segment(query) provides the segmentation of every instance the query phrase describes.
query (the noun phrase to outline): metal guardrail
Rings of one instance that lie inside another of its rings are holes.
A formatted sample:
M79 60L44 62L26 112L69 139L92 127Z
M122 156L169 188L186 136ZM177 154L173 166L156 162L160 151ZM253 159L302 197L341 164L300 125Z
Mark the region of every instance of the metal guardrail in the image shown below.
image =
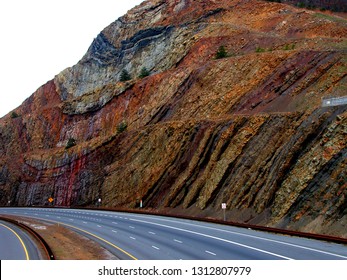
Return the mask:
M343 96L345 97L328 98L323 98L322 101L322 107L329 107L336 106L347 105L347 96Z

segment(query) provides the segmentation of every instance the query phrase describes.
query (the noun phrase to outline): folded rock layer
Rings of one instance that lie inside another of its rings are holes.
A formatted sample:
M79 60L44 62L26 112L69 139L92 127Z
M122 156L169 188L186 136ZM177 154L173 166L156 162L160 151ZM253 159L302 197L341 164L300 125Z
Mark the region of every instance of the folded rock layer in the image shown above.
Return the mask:
M221 203L227 203L227 220L265 225L347 237L347 146L347 106L322 107L322 98L345 96L347 87L347 20L340 14L310 10L268 1L149 0L136 7L104 29L95 39L79 63L63 71L40 88L18 108L0 120L0 204L16 206L51 205L67 207L76 206L94 206L100 202L103 207L139 208L141 199L145 209L162 212L217 218L222 217ZM125 69L130 76L130 80L121 82L119 78ZM223 48L225 53L217 60L216 55Z

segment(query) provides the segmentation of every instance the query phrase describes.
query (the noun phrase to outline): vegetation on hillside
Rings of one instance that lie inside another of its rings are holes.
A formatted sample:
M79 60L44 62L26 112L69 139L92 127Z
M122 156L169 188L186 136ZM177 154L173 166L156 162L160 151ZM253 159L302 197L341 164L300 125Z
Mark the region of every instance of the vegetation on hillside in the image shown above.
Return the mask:
M270 2L286 3L293 4L301 8L316 9L326 10L330 10L334 12L347 12L347 5L345 0L294 0L266 0Z

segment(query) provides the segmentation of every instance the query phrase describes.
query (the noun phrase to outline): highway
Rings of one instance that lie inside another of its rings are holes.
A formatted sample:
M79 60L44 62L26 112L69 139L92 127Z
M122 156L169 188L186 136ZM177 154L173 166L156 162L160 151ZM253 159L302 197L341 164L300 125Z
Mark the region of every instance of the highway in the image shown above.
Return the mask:
M0 220L0 260L37 260L41 259L41 255L38 250L36 245L28 234L19 227L7 222Z
M136 214L105 211L94 211L90 210L50 208L0 208L0 214L28 217L58 223L87 237L98 242L102 246L120 259L161 260L281 260L347 260L347 249L346 245L269 233L247 229L195 221L158 216Z

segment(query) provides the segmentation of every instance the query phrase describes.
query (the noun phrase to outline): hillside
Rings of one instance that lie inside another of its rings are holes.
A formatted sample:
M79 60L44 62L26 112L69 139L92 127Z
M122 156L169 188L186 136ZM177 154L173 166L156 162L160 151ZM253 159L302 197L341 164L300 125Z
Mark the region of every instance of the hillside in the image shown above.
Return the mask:
M274 2L288 3L293 4L299 7L314 8L318 8L322 10L329 10L337 12L347 12L347 4L345 0L268 0Z
M164 213L170 212L196 216L221 217L221 202L227 203L227 220L336 235L347 237L347 106L321 108L321 98L347 95L347 20L342 17L268 1L147 0L104 29L95 39L87 52L75 66L66 69L42 86L18 108L0 120L0 205L49 205L48 198L52 197L54 206L95 206L100 197L103 207L137 208L141 199L145 208ZM119 81L125 69L130 76L131 80ZM216 60L216 55L222 46L226 52Z

